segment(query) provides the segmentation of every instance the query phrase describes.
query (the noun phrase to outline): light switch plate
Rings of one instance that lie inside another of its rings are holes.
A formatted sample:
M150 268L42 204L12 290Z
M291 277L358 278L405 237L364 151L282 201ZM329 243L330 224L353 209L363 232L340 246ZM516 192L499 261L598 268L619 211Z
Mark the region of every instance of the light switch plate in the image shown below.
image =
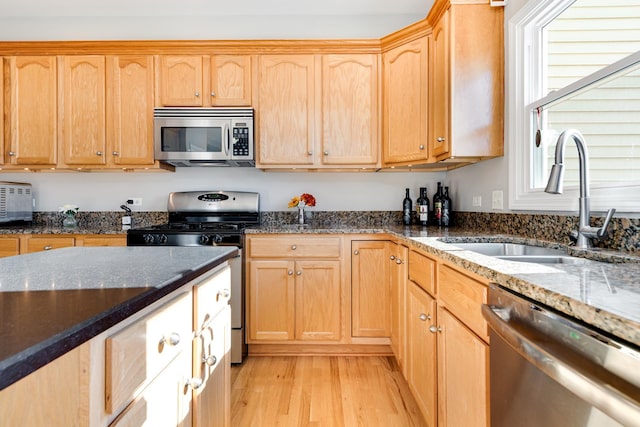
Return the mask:
M472 206L479 207L482 205L482 201L481 196L473 196L472 202Z
M492 209L496 209L501 210L503 209L503 191L501 190L496 190L492 192Z

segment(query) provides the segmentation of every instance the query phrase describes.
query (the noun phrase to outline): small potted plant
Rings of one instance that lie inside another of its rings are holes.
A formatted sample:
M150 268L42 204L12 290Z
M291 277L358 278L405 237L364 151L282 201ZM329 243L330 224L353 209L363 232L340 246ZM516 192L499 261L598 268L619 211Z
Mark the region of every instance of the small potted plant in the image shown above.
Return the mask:
M76 205L70 204L66 204L59 208L59 212L63 213L64 216L63 221L63 228L77 228L77 222L76 215L80 208Z

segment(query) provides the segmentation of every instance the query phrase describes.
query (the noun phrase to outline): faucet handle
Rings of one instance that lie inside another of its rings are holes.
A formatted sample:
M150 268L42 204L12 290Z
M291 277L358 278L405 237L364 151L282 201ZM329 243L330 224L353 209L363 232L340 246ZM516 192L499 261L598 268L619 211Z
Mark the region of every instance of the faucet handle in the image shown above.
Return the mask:
M616 211L616 209L612 208L613 209L609 209L603 223L602 227L599 228L597 232L597 237L602 238L605 234L609 224L612 218Z

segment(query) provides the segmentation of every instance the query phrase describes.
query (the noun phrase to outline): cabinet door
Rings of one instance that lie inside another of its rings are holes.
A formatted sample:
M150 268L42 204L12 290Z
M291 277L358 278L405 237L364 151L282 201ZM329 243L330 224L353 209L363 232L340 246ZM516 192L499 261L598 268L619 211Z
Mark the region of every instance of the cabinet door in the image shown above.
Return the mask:
M440 330L438 337L438 426L473 426L484 427L489 425L488 407L489 401L488 374L489 346L445 309L438 308L438 323Z
M203 57L199 55L164 55L160 57L160 101L162 106L194 106L196 107L205 105L203 98L204 89L203 84Z
M375 165L378 160L379 131L378 70L378 56L373 54L351 55L325 55L322 59L322 163L328 165L344 165L348 164L367 165Z
M384 107L383 111L384 125L383 143L385 164L389 164L428 159L427 140L427 134L428 72L427 68L428 38L424 37L393 49L383 55L384 77L383 81L384 99Z
M449 148L450 134L449 130L450 122L450 94L449 87L450 83L449 62L449 20L450 12L446 11L433 30L432 37L431 68L432 77L431 98L432 99L430 107L432 116L431 123L432 129L430 140L430 148L432 156L436 157L444 155L449 152Z
M296 283L295 296L295 337L299 340L339 340L341 336L341 304L340 261L313 261L296 261L295 266Z
M391 344L395 357L403 371L405 370L405 347L406 343L405 330L405 322L407 274L408 248L402 245L389 242L390 254L389 258L390 268L391 314Z
M251 106L251 56L247 55L215 55L211 57L211 84L210 103L214 106Z
M4 236L0 238L0 257L3 257L17 255L19 254L20 244L20 237L8 237Z
M5 68L8 96L6 104L7 108L7 131L8 138L6 142L8 157L4 160L13 165L55 165L57 161L57 112L58 108L57 97L57 71L56 58L52 56L19 56L5 58Z
M406 338L407 342L406 365L406 379L427 424L435 427L437 410L436 401L437 379L436 364L437 360L436 353L436 335L429 331L429 327L436 324L436 302L430 295L413 282L409 281L407 287Z
M315 143L315 57L311 55L264 55L259 58L258 117L258 166L283 165L313 165L315 161L314 147Z
M387 241L352 241L352 337L389 337L391 332L391 300L389 250Z
M64 163L68 165L104 165L106 161L105 85L105 56L64 56L63 61L63 102L61 107L63 122L63 131Z
M153 56L109 56L107 65L109 88L108 96L109 116L109 149L108 157L114 165L149 165L154 163L153 139L154 75Z
M226 306L194 340L194 377L203 381L202 385L196 388L193 393L194 427L205 427L209 426L226 427L230 426L230 374L231 370L230 359L230 342L231 320L230 307Z
M295 314L295 297L294 292L295 278L293 261L254 260L249 263L248 280L247 312L248 324L248 341L263 341L267 340L284 341L294 339Z

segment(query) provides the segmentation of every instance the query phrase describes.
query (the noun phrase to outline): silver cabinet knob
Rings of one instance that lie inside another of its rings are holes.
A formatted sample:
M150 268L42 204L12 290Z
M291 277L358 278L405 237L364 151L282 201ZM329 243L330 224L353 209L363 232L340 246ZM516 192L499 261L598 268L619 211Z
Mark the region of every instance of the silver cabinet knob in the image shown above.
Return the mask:
M325 156L330 154L329 153L328 151L324 151L324 154Z
M53 246L49 245L47 245L43 247L43 250L49 250L53 249Z
M442 332L442 328L434 325L433 325L429 327L429 331L433 333Z
M419 319L422 321L430 320L431 318L431 316L427 314L423 313L422 312L419 316Z
M115 151L113 151L112 154L114 156L119 156L119 152Z
M166 344L171 346L175 346L179 344L181 340L180 335L177 333L172 333L167 337L163 336L161 340L160 339L160 344Z
M420 150L424 150L425 146L421 144L419 147Z
M297 248L297 246L296 245L292 245L291 248L292 250L296 250Z
M208 356L203 356L203 360L202 358L203 363L204 363L209 366L213 366L217 363L217 359L214 355L210 355Z
M211 97L215 97L216 96L215 92L212 91L211 93Z
M200 388L204 383L204 381L202 379L198 378L191 378L187 380L187 385L193 389L194 390L196 390Z
M354 255L359 255L359 250L354 250Z
M10 156L14 156L16 155L15 152L11 151L9 151L8 154Z
M395 260L396 257L393 255L391 255L390 258L390 260Z
M296 274L297 276L301 276L302 272L301 271L297 271Z
M199 97L200 95L200 93L198 92L196 92L194 93L195 97Z
M102 156L104 154L100 151L96 151L96 155L98 156Z
M219 297L225 298L229 298L230 296L230 291L227 289L223 289L217 292L217 298L221 298Z
M314 153L312 151L308 151L308 155L310 156Z
M437 137L437 142L444 142L445 140L445 138L443 137Z
M396 259L396 264L402 264L403 262L401 259L397 258Z
M293 275L293 271L291 270L290 270L286 273L290 276Z

